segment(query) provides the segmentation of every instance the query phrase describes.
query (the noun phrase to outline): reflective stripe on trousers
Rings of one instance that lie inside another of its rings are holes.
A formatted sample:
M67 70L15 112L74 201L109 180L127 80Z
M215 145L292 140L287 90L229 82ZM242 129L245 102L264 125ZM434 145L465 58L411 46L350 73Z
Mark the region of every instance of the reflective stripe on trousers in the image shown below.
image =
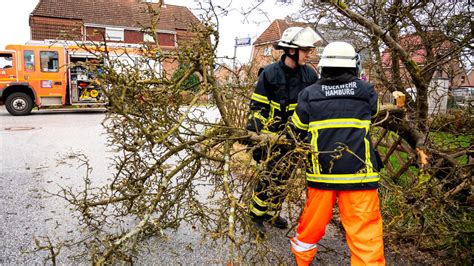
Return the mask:
M341 220L345 230L347 243L351 252L351 265L385 265L382 224L379 206L379 198L376 190L343 191L325 190L321 190L313 188L308 188L308 195L305 208L300 218L297 230L297 236L291 240L291 250L295 254L298 265L309 265L316 253L316 245L323 236L327 225L331 220L333 208L337 198Z
M282 203L284 199L285 195L280 192L278 187L274 188L270 186L267 181L262 181L258 184L253 193L252 200L249 207L251 212L254 216L266 218L267 219L278 216L279 213L282 207ZM279 185L273 184L274 187Z
M286 181L289 179L291 171L289 171L292 163L284 164L279 163L282 157L288 152L284 147L278 146L273 151L279 154L270 160L266 166L266 170L261 175L260 180L254 189L251 202L249 207L250 211L254 217L261 217L266 219L270 219L279 215L285 196Z
M317 251L317 247L316 243L306 243L299 240L298 239L298 235L293 238L290 239L291 249L291 250L296 256L296 260L298 265L309 265L313 259Z

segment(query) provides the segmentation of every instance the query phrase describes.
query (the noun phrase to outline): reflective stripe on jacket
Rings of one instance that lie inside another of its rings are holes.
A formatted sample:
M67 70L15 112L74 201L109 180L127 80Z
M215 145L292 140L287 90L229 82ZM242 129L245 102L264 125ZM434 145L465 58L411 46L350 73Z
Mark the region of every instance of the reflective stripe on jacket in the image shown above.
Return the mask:
M318 78L314 69L308 66L298 66L292 69L284 64L285 55L283 55L280 61L266 66L259 76L255 91L251 96L250 111L249 119L247 125L247 129L256 132L277 133L282 130L284 125L295 110L299 93L306 87L316 82Z
M309 186L321 189L350 190L371 189L376 188L380 179L374 149L371 142L370 131L371 119L377 115L379 107L377 94L372 85L353 76L341 78L344 82L337 82L337 79L322 79L313 85L304 89L300 94L297 106L291 120L300 138L311 144L312 151L308 159L309 163L307 169L306 176Z

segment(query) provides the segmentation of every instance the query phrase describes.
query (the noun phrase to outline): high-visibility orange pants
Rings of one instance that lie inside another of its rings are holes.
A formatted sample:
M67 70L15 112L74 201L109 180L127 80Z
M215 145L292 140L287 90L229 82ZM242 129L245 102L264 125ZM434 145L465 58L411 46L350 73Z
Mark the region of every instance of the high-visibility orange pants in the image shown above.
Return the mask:
M291 249L296 257L297 265L309 265L312 261L316 253L317 249L316 245L323 236L327 225L331 220L333 208L337 197L340 215L343 226L346 232L346 237L347 243L351 252L351 265L385 265L382 224L377 190L340 191L328 190L321 190L313 188L308 188L308 195L305 207L299 221L297 229L297 235L291 239Z

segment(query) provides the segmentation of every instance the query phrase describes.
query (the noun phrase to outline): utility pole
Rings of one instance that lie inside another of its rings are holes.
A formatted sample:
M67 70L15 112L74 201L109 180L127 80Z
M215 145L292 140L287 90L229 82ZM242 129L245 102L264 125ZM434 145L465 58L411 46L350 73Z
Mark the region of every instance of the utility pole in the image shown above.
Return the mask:
M237 45L238 39L239 38L235 37L234 48L233 63L233 70L236 70L236 61Z

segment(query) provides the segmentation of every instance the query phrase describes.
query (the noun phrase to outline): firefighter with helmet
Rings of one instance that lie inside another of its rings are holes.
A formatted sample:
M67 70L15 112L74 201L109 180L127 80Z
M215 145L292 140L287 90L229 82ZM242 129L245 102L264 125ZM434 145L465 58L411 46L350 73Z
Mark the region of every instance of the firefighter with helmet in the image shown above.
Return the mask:
M382 223L377 192L379 177L378 171L383 166L371 142L370 130L371 120L377 116L379 108L378 97L373 85L357 78L360 71L360 58L351 44L344 42L334 42L327 45L323 51L318 67L322 76L316 83L304 89L301 93L294 113L291 119L297 137L311 144L312 151L309 156L309 166L306 171L306 177L308 189L305 207L299 219L296 236L291 239L291 249L296 257L297 265L310 265L317 251L317 243L323 236L327 225L331 219L333 207L337 200L341 220L346 232L346 240L351 252L351 265L385 265Z
M300 91L317 81L318 77L314 69L306 64L315 43L321 39L317 33L309 27L290 27L284 31L281 38L275 48L282 49L284 53L279 61L266 66L261 70L255 90L251 97L250 114L247 124L247 130L271 134L279 134L285 127L286 123L294 111ZM249 208L253 224L259 235L264 236L266 230L263 222L268 222L275 227L283 229L288 228L288 222L279 215L284 197L283 193L285 181L289 178L289 171L276 163L289 151L285 146L272 146L271 150L267 147L254 147L253 157L257 162L266 161L267 165L264 173L253 191L252 198Z

